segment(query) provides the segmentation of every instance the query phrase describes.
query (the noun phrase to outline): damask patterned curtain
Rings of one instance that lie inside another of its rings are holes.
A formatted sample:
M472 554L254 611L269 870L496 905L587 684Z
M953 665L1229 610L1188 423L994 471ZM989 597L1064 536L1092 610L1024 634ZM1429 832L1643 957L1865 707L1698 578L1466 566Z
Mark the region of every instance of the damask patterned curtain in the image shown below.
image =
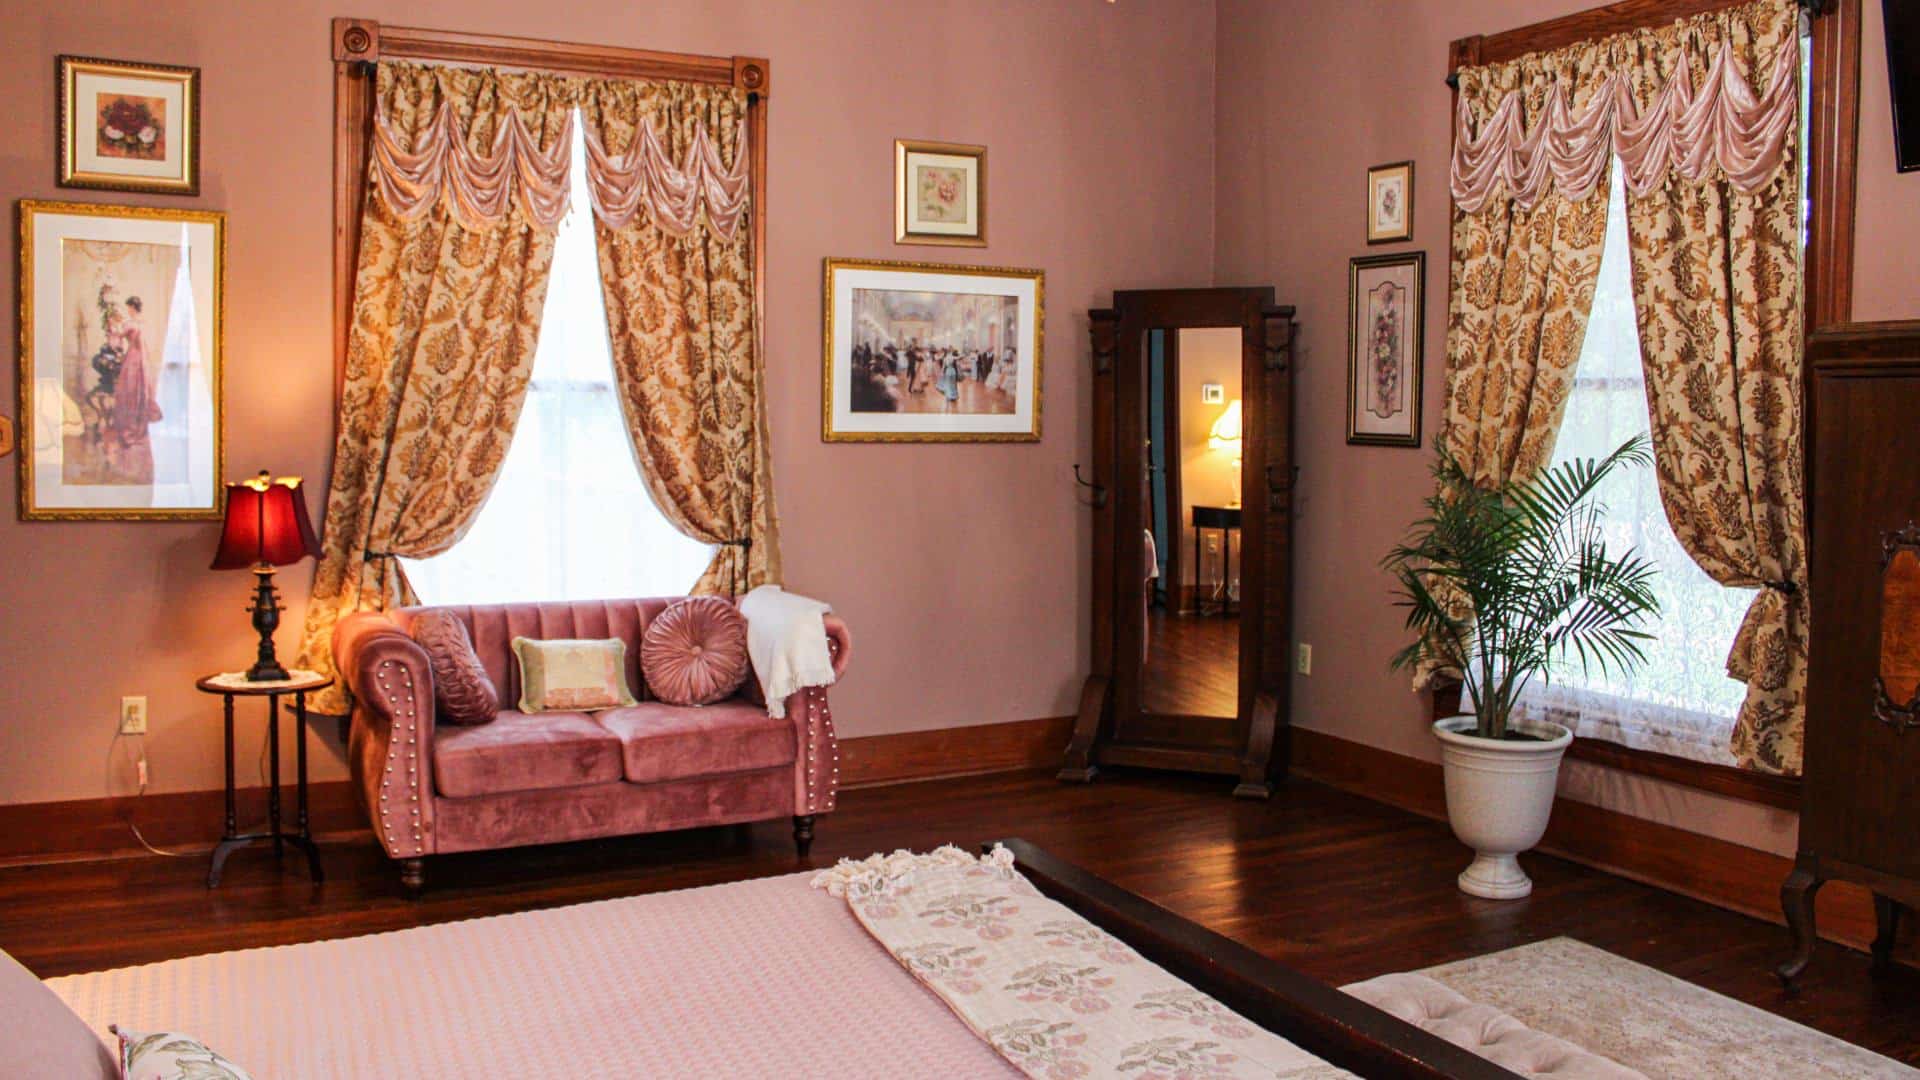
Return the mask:
M1683 547L1710 576L1728 586L1762 587L1727 659L1729 675L1749 685L1731 748L1742 765L1770 772L1798 773L1804 708L1807 619L1801 449L1801 314L1799 224L1797 11L1792 0L1760 0L1669 24L1462 71L1451 179L1455 218L1443 445L1487 485L1537 472L1551 456L1590 309L1604 232L1609 161L1627 168L1629 248L1662 504Z
M1671 169L1656 188L1628 199L1628 227L1638 328L1646 377L1661 501L1680 544L1710 576L1725 586L1760 587L1727 658L1728 675L1748 685L1731 744L1734 755L1746 768L1797 775L1801 767L1809 634L1802 459L1802 374L1801 205L1796 123L1785 123L1770 172L1741 177L1732 169L1705 169L1695 178ZM1797 11L1790 0L1765 0L1634 35L1614 45L1636 103L1647 109L1659 88L1691 79L1710 85L1717 59L1721 66L1755 74L1789 72L1784 111L1794 113L1800 54Z
M301 666L332 675L332 627L345 615L414 601L396 556L423 557L443 552L460 539L485 501L506 453L525 396L553 251L552 225L540 221L548 209L515 190L510 178L519 166L558 156L563 176L574 89L564 78L548 74L382 63L377 74L376 124L401 138L397 148L414 155L398 165L376 145L364 210L345 378L322 544L303 637ZM454 155L500 181L492 187L468 183L457 197L444 197ZM323 712L344 712L345 699L337 683L314 703Z
M736 595L780 577L780 563L755 302L752 232L741 219L759 210L747 204L744 92L734 88L671 82L592 80L581 86L581 106L595 175L596 233L616 377L636 458L656 503L682 533L720 547L695 591ZM704 193L704 209L687 201L685 211L622 214L622 177L643 175L648 161L664 158L679 162L680 191Z
M1597 283L1606 221L1607 188L1602 182L1589 191L1570 194L1556 187L1522 198L1507 185L1483 194L1477 203L1456 197L1452 220L1450 296L1444 406L1439 445L1457 459L1477 482L1490 487L1537 474L1549 460L1569 395ZM1591 44L1460 71L1458 93L1463 126L1504 113L1527 125L1542 124L1563 94L1582 106L1597 94L1603 81L1602 54ZM1603 158L1598 179L1607 176Z

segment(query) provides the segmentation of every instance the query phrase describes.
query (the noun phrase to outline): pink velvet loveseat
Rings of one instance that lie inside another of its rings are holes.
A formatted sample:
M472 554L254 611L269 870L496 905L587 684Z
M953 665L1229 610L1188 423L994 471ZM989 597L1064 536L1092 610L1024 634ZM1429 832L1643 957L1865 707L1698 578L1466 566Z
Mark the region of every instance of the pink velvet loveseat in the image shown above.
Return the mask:
M354 700L348 750L353 779L383 850L400 863L402 882L412 891L423 886L425 856L790 817L799 853L807 854L816 815L833 810L838 780L838 752L824 689L803 690L787 698L785 718L769 717L753 675L735 698L702 707L672 706L651 698L639 670L639 642L647 626L674 598L444 608L466 624L479 660L499 693L502 710L492 723L469 727L436 725L432 679L426 653L407 633L417 609L355 614L339 622L333 638L334 659ZM518 713L520 686L510 642L517 636L539 639L618 637L625 642L628 680L639 705L592 712ZM824 616L836 673L846 666L851 642L845 623L831 614Z

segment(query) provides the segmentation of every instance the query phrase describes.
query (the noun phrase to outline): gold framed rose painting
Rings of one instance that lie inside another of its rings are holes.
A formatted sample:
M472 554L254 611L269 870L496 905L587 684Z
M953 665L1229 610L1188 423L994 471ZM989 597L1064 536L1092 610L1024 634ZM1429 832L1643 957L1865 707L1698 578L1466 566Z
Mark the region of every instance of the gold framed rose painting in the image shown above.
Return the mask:
M223 449L221 405L225 215L217 212L20 201L20 509L24 520L125 519L169 520L214 519L221 515Z
M56 58L57 83L58 185L69 187L190 195L199 194L199 69L62 55Z
M1012 442L1040 440L1044 272L1036 270L828 258L825 262L823 393L823 440L830 442Z
M1370 245L1399 242L1411 239L1413 231L1413 162L1409 160L1373 167L1368 170L1367 213L1367 241Z
M986 223L986 146L911 140L895 140L896 243L957 246L987 246Z

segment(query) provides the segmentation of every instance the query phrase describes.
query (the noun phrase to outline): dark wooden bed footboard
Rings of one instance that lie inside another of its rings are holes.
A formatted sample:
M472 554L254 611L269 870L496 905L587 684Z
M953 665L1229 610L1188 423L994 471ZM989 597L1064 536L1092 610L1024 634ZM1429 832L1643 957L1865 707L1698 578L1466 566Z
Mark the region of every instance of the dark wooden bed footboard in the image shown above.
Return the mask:
M1041 892L1077 912L1194 987L1209 994L1239 1014L1324 1060L1372 1080L1518 1080L1515 1074L1301 972L1280 964L1020 839L1001 841L1014 855L1019 869Z

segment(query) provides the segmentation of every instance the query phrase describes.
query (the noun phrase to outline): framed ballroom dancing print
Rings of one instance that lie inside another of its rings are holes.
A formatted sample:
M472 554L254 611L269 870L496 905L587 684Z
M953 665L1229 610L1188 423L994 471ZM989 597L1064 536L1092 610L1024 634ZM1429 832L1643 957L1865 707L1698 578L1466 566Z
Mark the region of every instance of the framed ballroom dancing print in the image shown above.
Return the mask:
M1409 160L1369 168L1367 175L1367 242L1371 245L1411 240L1413 231L1413 162Z
M1422 328L1424 324L1424 298L1425 252L1352 258L1349 271L1349 349L1347 440L1348 444L1419 447L1421 439Z
M225 214L215 212L20 201L20 501L23 520L121 519L152 520L218 519L223 511L221 406Z
M895 140L896 243L986 247L986 146L909 140Z
M61 55L57 59L57 183L63 187L191 195L199 194L199 69Z
M1035 270L828 258L824 270L823 440L830 442L1038 442L1040 437L1044 272Z

